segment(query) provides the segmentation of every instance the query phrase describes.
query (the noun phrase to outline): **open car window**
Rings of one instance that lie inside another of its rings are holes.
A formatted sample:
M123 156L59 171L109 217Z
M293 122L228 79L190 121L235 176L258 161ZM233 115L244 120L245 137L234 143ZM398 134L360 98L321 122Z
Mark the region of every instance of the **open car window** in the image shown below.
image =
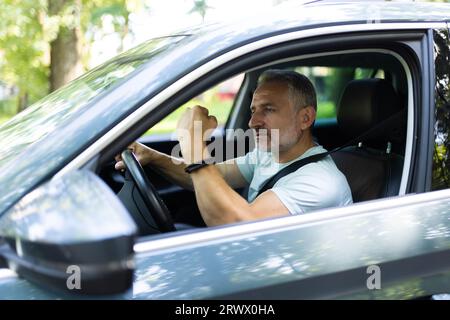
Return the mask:
M178 119L186 109L196 105L200 105L208 109L210 115L214 115L217 119L219 128L224 128L232 109L236 95L241 87L244 76L244 74L239 74L218 84L217 84L183 104L147 131L143 136L154 136L171 134L175 132Z
M348 82L352 80L361 79L377 78L384 79L385 77L384 70L379 68L344 67L338 66L299 66L294 69L295 71L305 75L311 80L314 85L317 95L317 110L316 121L329 120L336 120L336 110L343 90Z
M330 150L343 146L347 142L368 130L376 123L385 119L376 117L364 125L362 131L352 129L361 125L358 120L346 120L352 114L360 114L362 109L370 113L369 117L373 117L378 111L385 108L394 110L384 110L389 114L406 107L407 86L405 72L399 61L392 54L373 51L357 53L350 52L344 53L330 54L307 59L295 58L291 61L280 64L266 65L262 68L251 71L247 78L255 81L253 85L243 84L243 75L239 74L213 86L182 105L146 132L146 135L172 134L175 130L178 119L187 108L198 104L208 108L210 113L218 118L219 126L223 125L227 120L233 105L240 110L240 121L247 124L250 116L244 112L249 109L252 94L262 73L266 70L275 69L293 70L308 77L315 86L318 102L317 119L313 134L317 142ZM401 179L406 139L404 132L398 135L380 136L374 137L364 142L362 147L356 149L352 146L341 153L332 156L338 168L346 177L352 191L355 203L399 194L399 183ZM190 202L195 204L195 200L179 193L178 199L183 199L182 205L169 204L176 199L167 195L168 203L177 218L185 214ZM367 181L357 172L348 163L359 163L361 156L368 167L376 166L375 174L367 176ZM395 98L395 102L385 105L379 103L385 92L378 92L377 85L373 86L372 81L377 81L391 89L387 92ZM395 181L378 179L376 175L383 176L386 164L392 158L395 165L395 175ZM358 91L354 89L343 99L344 91L353 83L361 83L367 92L367 96L360 96ZM337 115L340 107L346 109L344 118L345 126L339 123ZM370 194L361 190L365 184L374 185L374 191ZM241 147L237 144L246 142L238 140L230 143L227 147ZM176 145L167 143L166 153L173 155L171 151ZM166 193L171 194L168 183L161 183ZM154 181L159 182L158 178L147 171ZM389 185L390 193L384 193L385 185ZM238 99L237 94L246 96L250 99ZM246 198L246 190L239 190L242 196ZM252 72L258 76L252 78ZM349 153L353 158L347 159ZM224 159L216 159L219 163ZM250 147L245 152L252 151ZM189 211L196 211L195 207ZM368 97L373 95L373 100ZM234 129L246 129L243 127Z

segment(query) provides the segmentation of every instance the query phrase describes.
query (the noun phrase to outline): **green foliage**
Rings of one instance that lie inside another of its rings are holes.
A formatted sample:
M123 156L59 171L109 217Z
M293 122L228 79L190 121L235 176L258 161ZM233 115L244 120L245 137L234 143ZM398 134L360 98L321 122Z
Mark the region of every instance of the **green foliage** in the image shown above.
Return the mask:
M191 9L189 13L198 13L202 18L202 20L204 20L206 13L206 11L210 8L212 8L207 4L207 0L194 0L194 5L192 9Z
M4 122L14 115L16 112L16 104L14 99L6 99L4 100L0 100L0 125L3 121Z
M101 23L101 18L106 15L109 15L115 18L120 17L125 17L129 15L129 13L125 6L122 4L117 3L113 3L104 7L99 7L93 8L93 11L89 13L90 17L90 22L95 25L100 25Z
M89 33L92 35L95 31L99 32L103 22L102 18L106 16L110 16L116 32L119 32L127 27L131 10L139 8L140 1L134 0L132 1L128 0L83 0L82 6L83 10L81 12L81 26L84 34Z
M332 119L336 118L336 110L335 103L332 101L319 101L318 103L317 110L316 119Z
M46 2L33 0L1 0L0 3L2 10L0 10L0 55L2 58L0 61L0 79L7 84L16 86L19 90L19 93L28 93L30 100L35 100L43 96L42 92L46 93L48 86L48 63L45 54L47 50L47 44L44 38L44 30L41 22L45 13Z
M127 30L130 10L139 7L137 0L0 0L0 81L18 89L19 95L14 98L16 106L21 95L27 98L28 105L48 94L49 89L50 43L56 38L62 27L70 28L79 27L84 38L80 41L83 47L89 47L92 40L88 35L98 30L102 24L102 17L108 15L112 17L115 30ZM12 101L0 103L0 117L7 115L6 109L10 110ZM89 58L89 50L83 50L83 62ZM57 8L56 12L50 12L50 4ZM74 14L75 10L80 14Z

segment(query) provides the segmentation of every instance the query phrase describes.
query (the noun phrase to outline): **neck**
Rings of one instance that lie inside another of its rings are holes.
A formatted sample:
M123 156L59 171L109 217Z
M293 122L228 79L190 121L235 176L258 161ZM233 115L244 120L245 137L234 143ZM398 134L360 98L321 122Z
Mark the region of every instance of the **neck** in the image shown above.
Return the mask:
M309 134L304 134L296 144L287 150L283 151L280 150L279 155L277 162L282 163L286 163L295 159L299 157L306 152L310 148L315 146L315 144L313 140L312 135L308 133Z

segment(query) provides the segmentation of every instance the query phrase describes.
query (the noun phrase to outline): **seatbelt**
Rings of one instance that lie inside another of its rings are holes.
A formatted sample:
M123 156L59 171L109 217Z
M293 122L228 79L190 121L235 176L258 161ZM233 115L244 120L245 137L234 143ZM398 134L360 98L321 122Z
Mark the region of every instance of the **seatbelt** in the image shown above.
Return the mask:
M266 191L270 189L275 185L278 180L287 175L294 172L304 166L310 163L319 161L329 155L342 149L346 147L360 142L370 136L377 134L382 131L383 131L388 127L402 119L404 115L405 107L403 109L391 116L367 131L343 145L334 149L330 151L317 154L298 160L292 163L278 172L273 176L267 180L259 190L256 197Z

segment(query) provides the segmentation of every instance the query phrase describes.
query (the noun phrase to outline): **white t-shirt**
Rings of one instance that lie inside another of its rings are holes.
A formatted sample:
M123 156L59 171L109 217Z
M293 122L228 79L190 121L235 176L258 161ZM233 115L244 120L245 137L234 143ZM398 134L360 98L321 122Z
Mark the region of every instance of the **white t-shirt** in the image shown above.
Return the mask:
M306 213L310 211L330 207L343 206L353 203L352 198L351 191L345 176L339 171L330 155L321 160L310 163L293 172L279 179L271 190L275 193L291 214L297 214ZM283 168L295 161L315 154L327 152L322 146L318 145L309 149L299 157L287 163L277 163L270 152L265 152L255 149L244 156L235 159L240 171L249 184L248 202L252 202L256 198L259 189L263 186L266 181Z

